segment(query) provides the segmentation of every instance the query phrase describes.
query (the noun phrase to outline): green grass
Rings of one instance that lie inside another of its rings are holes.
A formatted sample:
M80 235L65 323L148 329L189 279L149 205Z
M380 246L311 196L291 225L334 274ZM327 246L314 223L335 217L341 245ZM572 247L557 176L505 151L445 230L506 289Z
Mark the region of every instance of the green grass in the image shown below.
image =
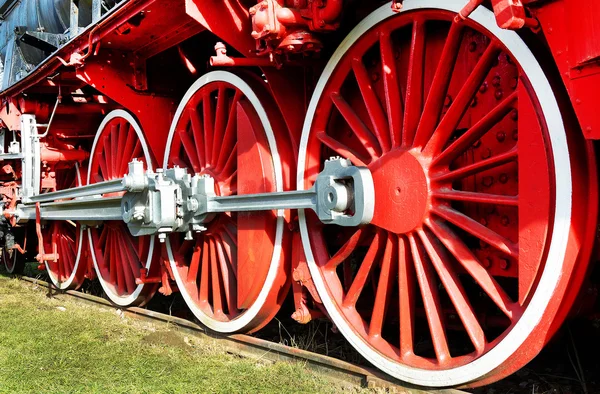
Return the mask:
M115 310L86 305L64 298L48 298L46 289L41 287L34 288L26 283L0 276L0 393L161 393L324 392L339 392L344 388L321 377L297 363L269 363L257 359L243 358L226 353L218 341L188 336L169 325L152 324L122 317Z

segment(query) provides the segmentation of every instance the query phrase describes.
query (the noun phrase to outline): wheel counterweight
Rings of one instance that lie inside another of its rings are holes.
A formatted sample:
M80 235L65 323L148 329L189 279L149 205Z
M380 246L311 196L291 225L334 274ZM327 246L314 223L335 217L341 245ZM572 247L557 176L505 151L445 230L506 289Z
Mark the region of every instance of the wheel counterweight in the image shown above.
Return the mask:
M574 177L587 184L583 189L596 190L596 182L571 173L570 155L583 151L593 165L593 154L574 136L578 129L565 129L559 106L546 76L533 54L517 34L497 28L493 13L480 6L466 22L456 16L464 1L406 0L402 12L396 14L386 5L373 12L349 34L326 67L313 95L302 136L298 180L301 190L311 187L326 158L337 154L371 170L375 188L375 212L370 225L350 231L331 231L307 211L300 214L304 248L315 285L333 322L363 356L388 374L414 384L436 387L480 384L481 379L496 380L520 368L540 350L551 331L545 322L552 320L560 303L579 288L566 289L578 250L586 250L589 245L567 240L589 228L580 209L572 210ZM517 349L530 346L530 351L521 353ZM577 263L586 266L585 257Z
M158 265L156 261L160 254L155 250L155 236L133 237L123 222L110 221L89 228L88 235L91 254L99 280L105 292L111 301L120 306L140 305L148 302L159 286L155 283L143 284L142 269L145 269L149 276ZM144 163L144 169L153 170L153 162L140 127L132 115L122 110L116 110L108 114L100 126L91 151L88 178L88 184L111 180L122 177L127 173L128 163L135 159ZM103 198L109 198L112 194L104 194Z
M283 230L284 220L283 211L218 213L209 223L189 240L182 234L171 234L166 243L167 252L178 287L195 316L210 329L225 333L256 330L266 324L279 309L288 284L287 279L283 246L287 238ZM255 80L246 80L232 73L217 71L204 75L191 87L179 106L169 136L164 167L180 166L195 174L212 177L215 181L215 193L221 196L282 191L284 186L282 159L279 155L275 139L279 132L279 115L272 108L263 86Z

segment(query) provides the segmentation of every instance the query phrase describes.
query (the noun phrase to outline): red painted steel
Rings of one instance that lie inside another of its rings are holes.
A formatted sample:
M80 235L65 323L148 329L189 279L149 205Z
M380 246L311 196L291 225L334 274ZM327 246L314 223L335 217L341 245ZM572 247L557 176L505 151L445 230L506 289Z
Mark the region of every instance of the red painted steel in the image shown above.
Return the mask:
M547 238L552 228L552 159L547 152L545 130L536 110L536 97L525 82L527 78L500 41L476 25L443 12L423 11L399 15L382 23L360 38L347 52L330 77L315 114L308 149L305 178L309 186L327 157L339 154L371 169L375 185L375 214L369 227L330 234L314 217L309 216L309 232L316 261L328 289L328 295L349 325L369 346L396 363L416 368L446 370L471 363L494 348L519 320L533 294L547 251ZM519 369L539 351L564 317L555 313L577 295L579 287L567 288L570 280L577 282L582 274L571 270L586 271L592 236L571 243L565 264L565 274L541 323L519 352L489 378L491 382ZM597 185L593 158L573 126L569 131L571 154L576 155L578 193L575 197L572 236L593 231L580 207L593 207L591 223L596 221ZM580 205L589 194L593 202Z
M207 226L207 230L197 234L193 240L185 240L183 234L173 234L170 239L176 266L194 307L214 321L227 322L236 320L254 305L263 287L267 286L267 275L272 263L280 266L275 278L269 279L274 282L273 289L256 317L244 327L243 331L255 331L267 323L280 308L282 300L281 288L287 289L285 255L277 256L279 245L275 245L277 217L271 212L240 212L228 214L219 214ZM222 196L275 191L274 164L266 134L256 109L244 94L236 86L226 82L212 82L205 85L191 95L185 103L185 109L175 125L175 134L169 150L168 166L175 165L186 168L191 172L212 177L215 181L215 193ZM275 135L285 140L285 135L281 134L281 121L276 121L280 116L269 102L263 87L250 81L262 98L261 102L275 127ZM283 148L281 157L285 163L289 163L289 153ZM286 172L287 180L290 174Z
M324 316L321 297L332 297L351 326L372 348L400 364L427 369L446 369L471 363L495 347L514 326L535 292L543 269L554 218L552 154L536 98L522 70L501 43L467 18L481 4L493 10L500 27L517 30L540 60L551 80L565 119L573 179L573 211L567 254L553 300L527 341L501 366L473 385L489 383L510 374L534 357L566 319L586 278L596 237L598 195L595 145L583 139L600 139L600 119L597 115L597 93L600 89L600 3L594 0L468 0L459 16L431 11L401 13L402 0L390 1L398 15L359 39L334 72L318 108L309 145L308 185L330 155L341 155L370 168L375 184L375 212L371 225L357 229L328 228L309 218L316 256L330 293L319 295L300 246L295 213L286 211L281 270L262 310L244 330L257 331L277 313L293 277L296 320L302 323ZM140 121L153 163L162 161L176 103L194 80L212 67L247 67L246 79L273 120L286 191L295 189L295 165L306 108L323 61L340 42L348 30L375 7L374 3L337 0L130 0L70 42L29 75L1 94L0 126L7 128L6 147L12 130L19 131L21 114L35 114L38 123L48 123L57 95L62 99L49 134L41 139L42 191L67 188L76 163L90 162L91 183L122 176L131 158L145 159L137 136L123 119L115 119L102 130L95 157L89 158L94 128L111 109L124 108ZM218 195L273 191L274 171L266 138L255 111L237 87L215 82L196 92L179 122L168 162L216 178ZM275 217L270 213L219 214L193 241L183 241L183 235L171 236L178 268L197 307L220 322L234 321L254 304L265 281L274 248ZM102 279L116 296L127 297L143 284L139 301L146 302L159 286L164 295L178 290L157 241L150 270L145 268L150 238L133 238L123 223L110 222L91 229L92 248ZM60 283L74 275L73 288L94 275L85 240L79 266L73 266L81 240L78 226L67 222L39 223L48 269ZM6 210L16 208L21 161L12 159L2 162L0 189ZM23 252L2 249L2 260L11 273L21 267ZM237 55L229 57L223 44L211 60L213 46L221 40ZM25 229L16 229L18 243L26 249Z
M158 288L157 284L137 284L143 268L149 268L152 275L160 269L158 262L159 253L154 250L154 243L151 236L134 237L130 233L125 223L108 221L98 226L89 228L90 236L90 248L95 260L98 273L105 284L115 296L125 298L132 297L139 292L133 301L138 304L147 302ZM148 161L146 148L135 132L131 123L125 118L118 116L111 119L99 133L96 146L90 161L89 172L89 184L110 180L122 177L128 172L128 163L135 159L144 163L145 169L152 169L154 164ZM147 262L149 258L153 260L151 266L147 267ZM104 198L112 197L105 194Z

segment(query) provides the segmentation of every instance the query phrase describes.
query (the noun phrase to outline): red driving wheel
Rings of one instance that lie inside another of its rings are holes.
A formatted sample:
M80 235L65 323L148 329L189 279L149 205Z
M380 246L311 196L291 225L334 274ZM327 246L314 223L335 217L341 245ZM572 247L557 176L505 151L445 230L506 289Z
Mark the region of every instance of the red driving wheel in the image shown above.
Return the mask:
M108 221L96 226L90 227L88 231L91 254L98 278L106 294L113 303L123 306L138 305L148 302L159 286L155 283L143 283L142 269L146 270L147 276L152 277L158 276L159 265L157 261L160 253L155 248L155 236L134 237L122 221ZM122 110L115 110L107 115L98 130L90 157L90 165L87 184L91 184L123 177L128 171L128 163L135 159L144 163L144 170L153 170L152 159L140 127L134 118L128 113ZM106 193L102 198L109 198L114 196Z
M334 323L363 356L384 371L400 379L424 386L477 385L504 377L530 361L561 322L577 291L587 266L592 238L581 234L594 234L597 198L594 155L577 128L564 121L551 86L533 54L517 34L499 29L491 12L481 7L466 22L456 17L465 1L405 1L401 13L395 15L387 5L370 14L346 39L323 72L312 101L303 134L298 182L310 188L326 159L337 154L371 170L374 182L374 215L370 225L356 229L333 229L320 223L310 211L300 217L305 250L317 289Z
M284 232L284 220L283 211L220 213L190 240L184 239L184 234L172 234L166 244L172 270L180 290L192 312L206 327L219 332L250 332L259 329L277 313L288 288L286 261L284 254L287 236ZM280 191L289 186L283 167L289 155L277 143L283 134L281 119L263 85L252 78L242 78L229 72L218 71L205 74L191 87L179 106L169 136L164 167L180 166L187 169L189 173L214 178L216 194L221 196Z

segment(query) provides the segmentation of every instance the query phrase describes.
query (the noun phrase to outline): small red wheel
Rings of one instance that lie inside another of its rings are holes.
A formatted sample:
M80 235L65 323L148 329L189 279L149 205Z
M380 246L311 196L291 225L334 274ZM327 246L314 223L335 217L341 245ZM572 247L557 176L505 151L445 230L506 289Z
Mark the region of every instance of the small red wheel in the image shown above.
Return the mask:
M141 270L146 269L149 277L154 274L153 270L158 268L156 261L160 254L155 249L155 236L133 237L124 222L116 221L107 221L96 227L90 227L88 233L91 254L98 278L106 294L113 303L122 306L139 305L148 302L157 289L159 284L137 283L142 280ZM132 115L122 110L115 110L106 116L99 128L91 151L88 178L88 184L111 180L122 177L128 172L128 163L135 159L143 161L145 170L153 170L152 159L140 127ZM104 194L105 198L113 196Z
M256 330L265 324L276 314L287 291L287 279L284 255L285 234L283 212L220 213L206 226L206 230L196 234L192 240L185 240L183 234L172 234L167 241L166 246L172 270L182 295L195 316L211 330L226 333ZM243 79L234 74L222 71L215 71L202 76L189 90L180 104L171 128L167 145L164 167L180 166L188 169L190 173L213 177L215 181L215 191L220 196L279 191L284 190L284 155L276 143L276 136L282 135L280 118L263 87L256 81Z
M80 224L69 221L47 221L43 226L42 232L44 241L44 254L57 253L58 259L54 261L45 261L46 268L51 281L56 287L63 290L76 289L82 285L85 278L87 267L85 260L82 256L84 241L83 227ZM56 188L47 192L62 190L82 185L85 175L82 176L79 165L76 163L74 167L55 170L55 176Z
M499 29L492 12L480 6L466 22L456 16L466 2L462 0L406 0L401 13L394 13L387 4L372 13L349 34L325 68L310 105L302 136L298 180L300 187L309 189L327 157L338 154L370 169L374 179L374 215L370 225L361 228L332 231L308 211L300 215L304 249L317 290L333 322L361 354L380 369L401 380L426 387L474 385L499 379L517 370L536 355L564 317L563 310L580 288L575 284L586 267L595 226L597 197L594 151L587 149L577 127L567 127L548 79L532 52L516 33ZM588 219L585 207L593 207Z

